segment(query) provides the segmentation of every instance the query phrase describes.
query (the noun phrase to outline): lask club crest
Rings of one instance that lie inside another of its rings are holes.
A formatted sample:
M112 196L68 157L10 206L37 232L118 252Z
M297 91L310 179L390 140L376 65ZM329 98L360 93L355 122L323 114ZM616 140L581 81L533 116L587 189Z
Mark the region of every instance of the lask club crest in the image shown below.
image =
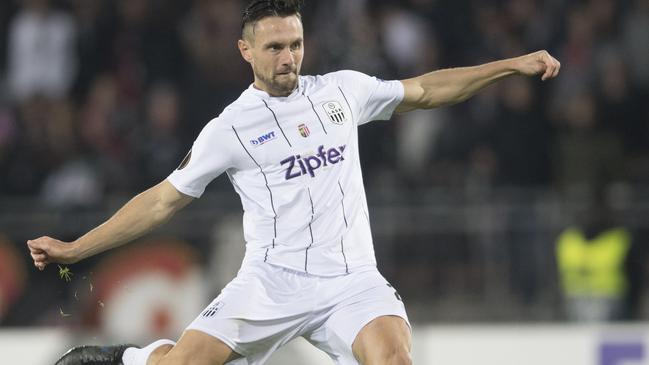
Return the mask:
M310 131L306 124L300 124L298 127L298 129L302 137L306 138L310 135Z
M346 117L343 109L340 103L336 101L331 101L323 104L323 107L329 118L331 122L338 125L342 125L346 121Z

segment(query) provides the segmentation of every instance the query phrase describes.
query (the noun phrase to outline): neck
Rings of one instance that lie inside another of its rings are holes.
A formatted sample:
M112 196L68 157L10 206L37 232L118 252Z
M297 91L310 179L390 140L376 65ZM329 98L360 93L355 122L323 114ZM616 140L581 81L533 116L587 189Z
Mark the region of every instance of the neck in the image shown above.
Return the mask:
M285 97L290 95L295 89L295 88L291 89L290 91L278 90L270 87L259 79L255 78L255 80L253 84L253 87L257 89L265 92L269 94L270 96L275 97ZM297 83L296 86L297 88Z

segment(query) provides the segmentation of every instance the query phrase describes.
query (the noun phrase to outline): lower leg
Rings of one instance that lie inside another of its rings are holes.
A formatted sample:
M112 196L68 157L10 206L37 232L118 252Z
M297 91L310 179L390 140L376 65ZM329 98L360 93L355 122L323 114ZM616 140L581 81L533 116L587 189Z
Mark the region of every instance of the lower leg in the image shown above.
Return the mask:
M222 365L241 356L233 351L230 347L220 340L203 332L192 330L187 330L181 337L177 344L170 349L166 348L157 351L153 351L151 361L145 365Z
M143 348L139 348L131 347L125 350L122 359L124 365L154 365L158 363L162 357L163 357L172 349L176 342L169 340L159 340Z
M96 346L79 346L69 350L57 361L55 365L102 364L148 365L222 365L241 356L220 340L200 331L188 330L183 335L177 344L169 340L159 340L143 348L129 347L130 345Z
M157 348L150 354L148 359L146 365L154 365L158 364L161 359L173 348L173 345L169 344L168 345L164 345L160 346Z

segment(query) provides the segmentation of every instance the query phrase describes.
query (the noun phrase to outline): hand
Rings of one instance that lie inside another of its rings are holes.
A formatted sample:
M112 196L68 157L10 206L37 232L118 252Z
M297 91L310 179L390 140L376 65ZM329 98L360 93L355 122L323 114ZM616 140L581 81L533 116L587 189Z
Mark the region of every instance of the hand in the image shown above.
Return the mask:
M47 264L54 263L69 264L78 261L75 257L73 251L74 246L70 243L64 242L46 236L27 241L28 247L35 266L41 271L45 268Z
M553 57L546 51L542 50L516 58L516 68L521 75L532 76L542 74L541 79L544 81L556 77L558 74L561 66L560 62Z

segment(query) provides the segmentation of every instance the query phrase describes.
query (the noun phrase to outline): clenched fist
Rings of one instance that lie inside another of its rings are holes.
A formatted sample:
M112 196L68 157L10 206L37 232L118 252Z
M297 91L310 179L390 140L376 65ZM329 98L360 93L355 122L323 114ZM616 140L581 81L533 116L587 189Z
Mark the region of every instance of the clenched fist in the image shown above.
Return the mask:
M28 247L35 266L41 271L45 268L47 264L53 263L70 264L78 261L75 257L73 249L75 247L70 243L61 241L50 237L45 236L36 239L27 241Z
M556 77L559 73L561 65L559 61L553 57L546 51L543 50L515 58L515 67L520 74L531 76L542 74L542 80L544 81Z

